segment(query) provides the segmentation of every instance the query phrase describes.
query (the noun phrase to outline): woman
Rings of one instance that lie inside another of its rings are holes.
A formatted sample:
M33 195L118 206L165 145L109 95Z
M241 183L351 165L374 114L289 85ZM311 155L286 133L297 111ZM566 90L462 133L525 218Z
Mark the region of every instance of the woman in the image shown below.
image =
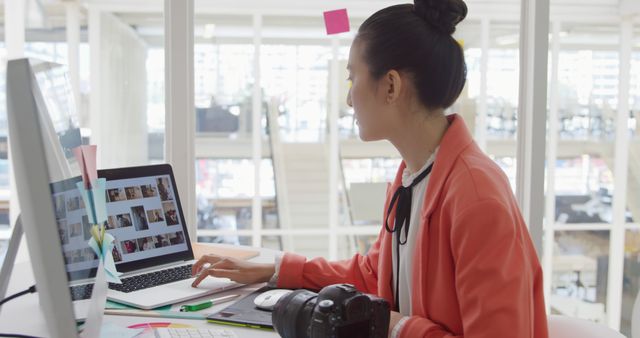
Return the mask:
M351 87L347 101L355 110L361 138L365 141L387 139L396 147L403 159L394 182L388 191L382 229L376 242L365 256L357 255L347 261L329 262L321 258L310 260L288 252L273 264L258 264L214 256L203 257L194 266L195 286L207 276L226 277L242 283L271 282L280 288L299 288L318 289L334 283L351 283L364 292L378 295L389 302L392 309L389 330L389 337L431 337L544 338L548 337L540 264L507 179L499 167L478 148L461 118L455 115L446 117L443 110L452 105L463 89L466 73L463 50L452 37L456 26L468 13L463 0L415 0L414 4L392 6L375 13L362 24L352 45L349 61Z

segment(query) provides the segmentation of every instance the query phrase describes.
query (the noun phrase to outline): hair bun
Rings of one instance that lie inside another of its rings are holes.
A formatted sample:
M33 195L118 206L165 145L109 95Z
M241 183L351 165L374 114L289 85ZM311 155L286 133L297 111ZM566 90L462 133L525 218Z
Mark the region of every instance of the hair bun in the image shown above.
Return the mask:
M456 29L456 25L466 17L467 13L467 7L463 0L414 0L414 9L417 15L424 19L428 24L438 31L444 34L450 35L454 33Z

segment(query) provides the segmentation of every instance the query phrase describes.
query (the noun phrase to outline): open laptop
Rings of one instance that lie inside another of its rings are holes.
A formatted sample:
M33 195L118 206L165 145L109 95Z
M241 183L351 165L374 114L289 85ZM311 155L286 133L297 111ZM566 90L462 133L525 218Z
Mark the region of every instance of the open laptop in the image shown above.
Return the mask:
M208 277L196 288L192 288L191 268L194 258L171 166L167 164L100 170L98 176L107 179L106 187L108 220L105 224L106 231L115 237L115 245L112 252L117 270L125 274L121 275L122 284L109 284L108 299L143 309L150 309L195 298L241 286L227 279ZM77 319L85 317L98 263L97 258L88 244L91 234L86 210L76 183L82 180L80 176L51 184L55 214Z

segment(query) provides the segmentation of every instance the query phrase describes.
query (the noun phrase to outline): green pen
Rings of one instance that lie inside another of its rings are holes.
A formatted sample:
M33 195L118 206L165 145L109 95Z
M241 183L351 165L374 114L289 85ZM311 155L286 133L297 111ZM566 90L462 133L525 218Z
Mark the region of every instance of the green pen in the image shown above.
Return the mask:
M232 294L212 299L201 303L195 304L188 304L180 306L180 312L193 312L202 310L210 307L216 304L223 303L230 300L240 296L239 294Z

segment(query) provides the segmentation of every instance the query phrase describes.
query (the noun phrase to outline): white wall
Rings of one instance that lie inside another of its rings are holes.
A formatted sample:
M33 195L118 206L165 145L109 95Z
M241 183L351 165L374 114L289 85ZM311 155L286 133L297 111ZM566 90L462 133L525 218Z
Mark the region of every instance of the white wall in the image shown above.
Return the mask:
M147 98L146 87L146 62L147 46L131 28L113 15L99 12L92 12L90 18L90 43L92 63L90 109L92 137L91 142L98 145L98 167L108 168L146 164L148 160L148 149L146 111Z

